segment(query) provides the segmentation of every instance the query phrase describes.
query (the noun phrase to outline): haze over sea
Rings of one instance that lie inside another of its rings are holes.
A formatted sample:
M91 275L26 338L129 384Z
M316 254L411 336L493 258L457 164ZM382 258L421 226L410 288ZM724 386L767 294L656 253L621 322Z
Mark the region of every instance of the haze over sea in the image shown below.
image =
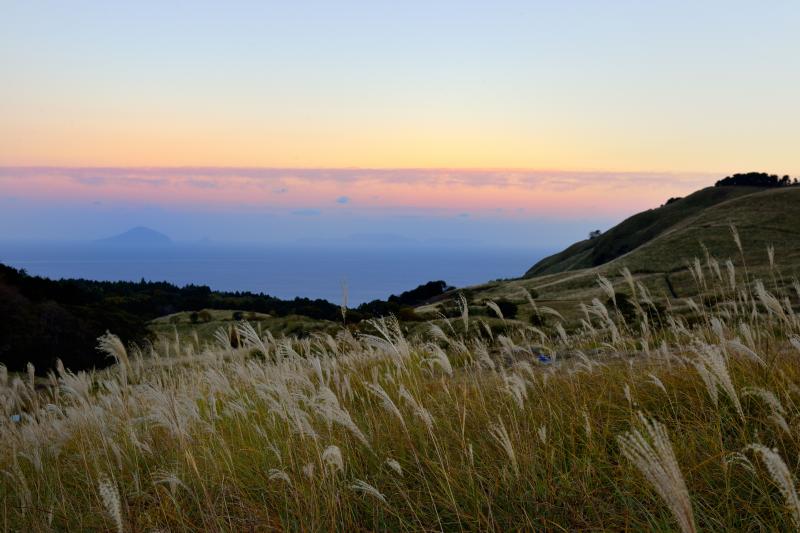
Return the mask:
M175 243L162 246L114 246L88 242L0 242L0 263L24 269L31 274L54 278L82 278L98 280L166 281L179 285L191 284L208 285L214 290L262 292L284 299L297 297L322 298L339 304L342 300L342 283L346 281L349 306L409 290L428 281L442 279L455 286L462 287L494 279L521 276L533 263L553 250L518 247L505 247L474 243L433 244L413 242L393 242L389 235L382 242L339 242L260 244Z

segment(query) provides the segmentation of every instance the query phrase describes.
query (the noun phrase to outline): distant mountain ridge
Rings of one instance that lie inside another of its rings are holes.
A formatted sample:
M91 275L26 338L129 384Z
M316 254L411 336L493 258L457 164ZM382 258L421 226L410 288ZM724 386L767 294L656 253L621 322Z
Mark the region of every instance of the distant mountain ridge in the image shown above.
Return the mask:
M173 241L166 235L150 228L138 226L117 235L95 241L99 243L119 245L146 246L160 246L172 244Z

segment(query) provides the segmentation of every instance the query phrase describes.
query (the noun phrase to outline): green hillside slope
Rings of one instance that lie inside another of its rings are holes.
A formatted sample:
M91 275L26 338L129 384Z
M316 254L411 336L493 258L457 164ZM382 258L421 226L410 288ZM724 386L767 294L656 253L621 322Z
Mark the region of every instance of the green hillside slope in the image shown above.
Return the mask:
M723 191L727 199L686 215L691 204L684 205L682 218L657 235L634 249L600 265L581 268L569 268L567 260L582 264L578 252L579 243L562 252L561 264L564 268L558 272L530 276L514 280L498 281L462 289L472 305L480 306L489 301L509 300L519 305L519 317L524 321L532 312L522 289L535 295L537 305L546 305L560 312L570 321L579 319L578 303L598 298L604 301L607 297L598 285L598 274L608 278L620 292L628 292L628 284L622 274L623 269L629 269L635 281L641 283L660 301L676 306L686 306L685 298L703 295L687 266L697 258L706 266L709 258L719 266L721 276L727 276L725 262L730 259L737 272L746 273L750 281L761 279L773 287L790 285L800 274L800 187L782 187L757 190ZM705 189L687 198L690 202L713 200L713 190ZM736 228L742 247L741 253L733 237L732 224ZM768 246L774 250L775 270L770 267ZM421 313L441 310L433 304L419 309ZM623 225L637 219L638 215L626 220ZM636 232L626 232L625 236L633 236Z
M702 211L695 216L682 221L627 255L619 257L609 265L612 269L624 265L633 271L670 271L682 268L687 258L704 257L704 247L719 259L739 258L739 251L731 235L731 224L735 224L743 245L744 257L748 267L758 269L768 265L767 246L773 246L779 264L795 266L800 264L800 187L777 189L770 189L724 202Z
M537 263L525 273L525 278L597 266L606 263L639 247L678 224L690 219L709 207L743 196L763 191L763 188L751 187L709 187L668 204L633 215L597 238L584 240L574 244L561 252L543 259Z

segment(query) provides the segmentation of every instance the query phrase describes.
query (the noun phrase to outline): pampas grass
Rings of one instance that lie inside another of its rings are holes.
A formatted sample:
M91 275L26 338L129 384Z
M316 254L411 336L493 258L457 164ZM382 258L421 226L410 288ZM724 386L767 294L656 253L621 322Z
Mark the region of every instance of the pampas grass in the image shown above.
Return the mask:
M102 477L98 482L98 492L107 513L111 519L118 533L122 533L124 530L121 507L120 496L115 484L106 477Z
M382 493L377 489L373 486L366 482L362 480L357 479L350 487L352 490L363 493L367 494L377 499L383 503L386 503L386 499Z
M787 510L790 512L793 519L795 528L800 529L800 499L797 493L794 478L786 464L776 450L772 450L760 444L752 444L747 447L758 454L773 480L779 489L784 499Z
M322 461L333 471L344 472L344 462L341 450L337 445L328 445L323 452L321 456Z
M515 451L511 439L503 421L501 420L496 423L491 425L489 429L491 434L504 452L509 460L513 471L516 477L519 477L520 473L519 467Z
M676 459L665 427L657 421L645 417L641 412L637 414L644 431L635 429L619 436L618 441L623 455L634 464L668 506L683 533L693 533L697 531L695 524L693 511L687 488Z
M457 296L460 315L414 326L386 316L357 333L344 325L336 336L311 332L302 338L277 337L242 320L214 337L174 331L141 349L108 334L97 343L117 364L105 370L73 372L58 364L47 380L0 369L0 519L3 530L257 531L584 530L600 531L667 530L796 530L800 524L796 486L800 448L800 283L772 280L768 287L738 275L733 260L716 259L708 252L704 262L689 262L696 281L691 299L659 300L659 289L647 284L646 276L623 268L618 278L602 277L575 320L520 291L525 315L536 314L547 321L535 328L508 317L503 321L470 316L467 298ZM633 304L626 311L603 304L624 293Z

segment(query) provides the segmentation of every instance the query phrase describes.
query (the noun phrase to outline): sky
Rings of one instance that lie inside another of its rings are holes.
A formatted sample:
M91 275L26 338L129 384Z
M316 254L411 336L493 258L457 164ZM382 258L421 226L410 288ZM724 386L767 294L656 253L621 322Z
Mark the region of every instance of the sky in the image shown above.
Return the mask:
M733 172L755 170L799 175L800 4L796 2L587 2L414 2L39 2L3 1L0 26L0 238L94 238L136 225L153 226L178 238L300 239L314 237L336 238L366 231L403 234L413 238L469 239L518 245L567 243L597 227L604 229L626 216L688 193Z

